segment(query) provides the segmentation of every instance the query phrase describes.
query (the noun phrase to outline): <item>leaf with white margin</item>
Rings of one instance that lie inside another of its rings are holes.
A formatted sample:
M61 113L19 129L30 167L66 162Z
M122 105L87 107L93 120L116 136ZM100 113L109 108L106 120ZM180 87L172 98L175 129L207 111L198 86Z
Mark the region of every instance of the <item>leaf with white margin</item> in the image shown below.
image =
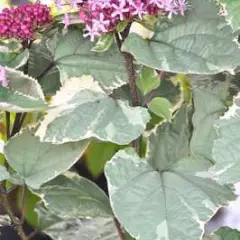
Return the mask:
M232 29L225 21L224 17L219 16L219 9L214 1L208 0L189 0L188 2L191 7L186 12L184 17L177 16L173 17L172 21L166 22L162 19L156 29L155 35L151 39L147 40L135 33L130 33L124 42L122 47L122 51L128 52L133 55L138 62L149 67L163 71L180 73L210 74L214 74L225 71L232 72L237 67L240 60L240 51L237 43L233 41Z
M240 1L238 0L220 0L224 8L225 14L225 16L227 20L231 26L234 32L240 29L240 13L239 15L240 9Z
M76 239L83 240L120 240L113 218L109 217L106 218L100 217L89 219L66 218L62 218L54 214L48 209L42 205L39 205L36 210L38 214L39 218L39 228L43 232L49 235L52 239L57 240L78 240Z
M80 31L77 30L73 31L68 31L68 33L64 35L57 35L52 39L48 40L48 48L52 52L54 60L60 72L61 81L62 83L69 79L73 77L80 77L83 75L92 75L107 92L111 93L113 89L115 89L127 83L127 76L124 59L118 48L116 44L113 44L106 52L100 53L94 52L90 50L95 46L88 40L83 37Z
M106 195L96 184L92 182L87 179L77 175L73 173L68 172L64 175L61 175L49 182L45 184L39 189L38 193L40 194L43 201L49 210L62 218L73 218L96 217L100 216L103 217L109 217L113 216L108 197Z
M43 93L40 86L37 81L29 76L24 74L20 71L4 67L7 81L9 86L7 88L0 86L0 109L5 110L12 112L25 112L38 111L43 109L47 107L47 103L45 101Z
M198 239L202 236L204 229L204 225L218 209L222 205L235 198L230 188L226 186L222 186L210 179L206 179L196 176L198 172L206 171L211 165L206 161L190 158L182 159L170 168L162 171L155 170L149 163L139 158L133 151L130 153L121 149L106 166L105 173L107 177L110 194L111 204L114 212L123 226L131 235L140 240L159 240L163 239L170 240L194 240Z
M192 120L193 127L193 131L191 139L191 154L204 157L212 161L212 149L214 140L217 136L215 129L213 125L218 118L226 111L227 107L226 101L229 94L228 89L229 83L225 82L221 82L216 85L212 86L208 85L204 86L199 86L193 87L193 92L194 112ZM198 77L191 77L198 81ZM211 76L206 76L207 79L211 79Z
M223 227L221 228L215 232L214 233L214 234L204 237L204 239L202 240L239 240L240 238L240 232L238 230L229 228L230 227Z
M80 78L74 78L67 80L63 86L52 99L52 102L45 118L41 123L36 133L36 135L40 137L41 141L50 142L58 144L71 141L77 141L94 137L100 140L112 142L122 145L128 144L144 132L146 124L150 119L147 109L142 107L130 107L127 102L119 101L112 99L104 92L96 81L95 82L91 76L84 76Z
M19 53L14 52L10 52L12 51L6 47L4 47L6 50L2 52L0 46L0 64L1 66L5 66L11 68L17 69L21 67L27 63L29 56L29 50L27 49Z
M239 134L240 128L240 94L239 92L234 101L234 103L224 115L224 116L215 122L216 132L217 130L218 138L214 141L213 150L213 157L216 163L210 171L216 179L218 181L222 184L229 183L236 183L240 178L240 138Z
M140 159L133 149L121 150L106 164L105 171L107 179L111 205L115 214L124 228L134 237L138 240L187 240L193 240L200 239L204 231L204 225L218 209L221 206L226 204L230 201L235 199L235 195L230 187L220 185L212 179L202 178L197 176L198 172L207 171L211 164L209 161L188 156L188 148L186 143L187 131L184 135L185 128L181 113L172 125L165 123L170 127L166 127L160 131L158 131L150 137L149 148L146 159ZM183 127L178 129L182 121ZM163 143L168 147L162 148Z
M88 142L84 141L72 143L68 143L60 145L55 145L48 143L44 143L40 141L38 137L33 136L29 129L25 129L24 131L16 135L8 141L4 149L4 153L7 161L10 166L16 171L29 187L37 189L43 184L50 180L69 169L79 158L82 155L88 144Z
M0 166L0 181L2 181L10 178L10 176L8 172L4 166Z

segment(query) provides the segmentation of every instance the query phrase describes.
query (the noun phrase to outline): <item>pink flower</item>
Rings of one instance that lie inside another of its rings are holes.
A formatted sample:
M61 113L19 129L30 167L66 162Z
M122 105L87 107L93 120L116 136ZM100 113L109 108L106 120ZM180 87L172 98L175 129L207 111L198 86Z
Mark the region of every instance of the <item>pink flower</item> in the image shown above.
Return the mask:
M176 2L175 2L177 10L179 11L182 16L184 16L184 14L188 7L188 4L187 0L176 0Z
M70 19L68 14L66 12L64 15L64 21L63 19L64 24L64 28L67 29L70 24Z
M100 19L93 19L93 24L95 28L95 29L99 29L102 32L106 32L107 30L107 28L106 28L110 23L110 21L108 20L104 20L105 17L103 13L100 13L99 18Z
M150 2L148 3L156 5L158 8L162 9L164 6L164 0L150 0Z
M102 9L105 8L110 8L112 5L111 0L98 0L98 4Z
M142 19L145 14L152 15L162 14L165 13L170 19L173 14L179 14L184 15L184 13L187 8L187 0L81 0L82 2L79 12L80 19L86 24L86 29L87 33L84 33L84 36L90 36L92 40L97 36L105 32L114 30L119 22L126 20L131 22L135 18Z
M83 35L83 37L90 37L90 40L93 41L94 41L94 40L96 36L100 36L100 34L98 30L93 26L92 27L88 25L87 24L84 30L85 32Z
M143 15L148 13L146 12L148 11L144 10L144 3L140 3L142 2L134 4L133 2L134 11L130 13L133 15L138 15L139 18L142 19Z
M123 21L124 19L124 13L125 13L129 12L129 8L125 7L125 1L122 0L119 4L120 5L114 4L112 4L112 6L114 9L114 10L111 15L113 17L119 16L120 20Z
M164 3L164 8L163 8L168 14L169 18L171 18L173 14L177 14L177 9L175 4L175 0L165 0Z

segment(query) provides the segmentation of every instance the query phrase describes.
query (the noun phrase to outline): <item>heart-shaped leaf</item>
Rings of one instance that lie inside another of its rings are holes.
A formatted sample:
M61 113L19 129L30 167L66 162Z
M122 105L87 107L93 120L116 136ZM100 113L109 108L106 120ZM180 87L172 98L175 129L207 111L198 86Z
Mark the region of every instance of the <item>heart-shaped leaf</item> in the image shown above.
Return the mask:
M24 74L20 71L15 70L7 68L4 69L6 80L8 84L8 89L0 85L0 109L16 112L25 112L38 111L43 109L47 107L47 103L45 101L43 93L40 86L37 81L29 76Z
M32 188L36 189L46 182L52 179L70 168L79 158L87 147L88 143L87 141L84 141L72 143L68 143L60 145L52 145L54 144L40 142L39 138L34 136L29 130L24 130L23 132L15 136L9 140L4 149L4 153L8 163L20 176L24 180L26 184Z
M107 52L99 53L91 51L93 44L88 40L83 38L81 32L77 31L70 31L64 35L58 35L54 38L49 41L48 44L49 50L53 52L54 60L60 72L61 82L64 82L70 78L75 77L80 77L83 75L92 75L106 91L110 93L114 89L126 84L127 76L123 57L118 49L116 44L113 44L111 48Z
M42 187L39 192L44 202L51 211L57 215L65 219L70 218L74 218L97 217L112 217L112 213L108 198L104 192L96 185L92 182L84 178L72 173L66 173L68 174L59 176Z
M73 78L66 81L64 85L57 94L53 97L52 102L45 118L41 123L35 135L40 136L42 141L57 143L56 144L73 141L77 141L90 138L95 137L103 141L109 141L120 145L124 145L129 143L143 133L146 125L150 118L147 109L140 107L130 107L127 102L117 101L109 97L102 89L97 82L93 80L91 76L84 76L81 78Z
M174 17L172 21L166 22L161 20L156 30L154 37L149 40L144 39L136 33L131 33L124 42L121 50L131 53L139 63L155 69L170 72L192 73L205 74L214 74L219 72L228 71L232 72L239 64L240 58L240 51L237 43L233 41L232 31L231 27L226 24L224 17L219 15L219 9L214 1L206 0L189 0L190 8L183 17Z
M240 137L238 133L240 130L240 93L236 96L234 103L224 115L220 120L215 121L215 125L218 137L214 142L213 149L213 157L216 163L211 170L215 177L221 184L230 183L235 183L239 181L240 175L240 158L239 154L240 148L239 140L240 142Z
M106 165L105 172L107 177L111 204L114 212L125 229L135 238L141 240L177 240L193 240L200 239L204 231L204 223L210 219L220 206L226 204L235 198L231 188L220 185L213 180L199 177L197 172L207 171L211 164L208 160L194 158L188 156L188 134L186 120L186 115L181 109L172 124L166 123L162 126L151 136L146 159L140 159L136 153L131 149L119 151Z

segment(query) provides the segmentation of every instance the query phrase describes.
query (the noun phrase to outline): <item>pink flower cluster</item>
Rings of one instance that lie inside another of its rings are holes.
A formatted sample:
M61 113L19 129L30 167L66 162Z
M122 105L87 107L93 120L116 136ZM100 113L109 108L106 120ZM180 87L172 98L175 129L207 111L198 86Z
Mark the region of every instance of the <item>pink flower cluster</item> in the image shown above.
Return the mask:
M3 9L0 15L0 38L15 38L23 40L32 39L34 36L34 31L38 28L43 26L51 21L50 9L48 6L38 3L33 4L22 4L16 7L8 8Z
M119 21L130 20L134 18L138 18L142 19L144 15L156 15L160 12L169 16L170 17L174 14L179 14L184 15L184 13L187 8L187 0L78 0L78 4L80 3L81 5L79 13L81 19L85 22L86 26L85 31L86 29L85 37L90 37L92 42L95 37L101 35L102 33L110 31L114 29Z

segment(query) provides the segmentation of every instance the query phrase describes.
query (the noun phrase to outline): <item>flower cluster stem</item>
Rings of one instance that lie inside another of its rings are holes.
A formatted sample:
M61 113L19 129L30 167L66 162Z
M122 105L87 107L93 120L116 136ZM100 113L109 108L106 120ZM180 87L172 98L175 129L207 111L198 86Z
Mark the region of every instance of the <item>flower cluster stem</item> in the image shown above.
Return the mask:
M131 94L132 106L139 106L140 104L139 98L138 95L137 88L135 80L135 73L133 61L133 56L128 53L123 52L122 54L123 54L125 61L125 65L127 72L128 78L128 82L130 89Z
M119 37L118 33L115 34L117 44L120 52L121 52L124 58L125 62L125 67L127 71L128 81L129 86L130 90L131 98L131 104L133 107L136 106L140 106L140 102L139 98L138 93L136 82L136 78L134 64L134 59L132 55L128 53L124 52L121 51L122 42L120 38ZM141 150L140 148L141 144L141 136L140 136L131 143L132 146L136 151L140 156ZM115 216L114 221L115 225L118 231L119 236L121 240L124 240L124 235L119 222L117 218Z

